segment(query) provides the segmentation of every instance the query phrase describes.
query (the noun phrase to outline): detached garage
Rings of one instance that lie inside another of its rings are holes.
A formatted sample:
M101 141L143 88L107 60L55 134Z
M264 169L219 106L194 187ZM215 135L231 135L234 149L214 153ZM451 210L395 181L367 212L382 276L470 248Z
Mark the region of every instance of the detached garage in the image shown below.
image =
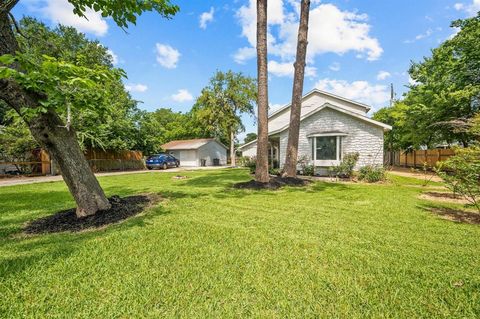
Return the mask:
M217 166L226 165L227 161L227 147L213 138L206 139L174 140L161 146L168 153L177 158L180 162L180 166L188 167L209 166Z

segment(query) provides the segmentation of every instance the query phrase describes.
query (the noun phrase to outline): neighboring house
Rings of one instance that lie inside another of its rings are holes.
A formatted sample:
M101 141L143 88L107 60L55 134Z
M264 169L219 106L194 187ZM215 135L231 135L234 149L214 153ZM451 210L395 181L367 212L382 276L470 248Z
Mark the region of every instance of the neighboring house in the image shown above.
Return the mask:
M162 148L168 153L180 160L180 165L183 166L195 167L200 166L211 166L226 165L227 161L227 147L213 138L207 138L205 139L175 140L162 145Z
M330 166L338 165L341 161L344 154L358 152L360 156L356 169L369 164L378 165L383 165L383 146L384 132L392 128L388 125L371 119L366 115L370 109L368 105L350 100L339 96L315 89L305 95L302 99L301 117L298 153L299 158L306 156L311 164L315 165L317 174L326 175ZM269 133L269 161L279 163L280 168L284 166L288 137L290 114L290 103L275 111L269 115L268 129ZM238 150L242 152L242 156L256 156L256 140L240 146Z

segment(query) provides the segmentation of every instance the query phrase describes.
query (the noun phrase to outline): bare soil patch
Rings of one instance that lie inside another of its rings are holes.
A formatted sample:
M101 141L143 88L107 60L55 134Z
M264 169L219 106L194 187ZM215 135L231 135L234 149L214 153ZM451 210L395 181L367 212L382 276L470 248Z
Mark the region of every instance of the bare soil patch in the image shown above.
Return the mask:
M264 183L258 182L254 180L251 180L247 182L243 182L234 184L233 187L237 189L255 189L253 190L268 189L275 190L280 188L284 186L292 186L296 187L305 186L311 183L311 181L306 179L291 177L281 177L277 176L275 177L271 177L269 183Z
M480 213L478 213L448 208L431 208L430 211L435 214L441 217L441 218L457 222L472 224L480 224Z
M94 215L81 218L77 218L75 208L70 209L58 212L52 215L48 216L29 222L24 229L24 234L40 234L44 233L73 232L77 232L89 229L94 229L101 228L110 224L114 224L143 212L149 206L159 202L162 199L158 196L152 195L138 195L126 197L113 196L108 199L113 206L108 210L100 211Z
M420 195L419 198L434 201L442 202L446 202L462 204L468 204L469 202L461 196L452 193L440 192L436 192L430 191L432 192L425 192Z

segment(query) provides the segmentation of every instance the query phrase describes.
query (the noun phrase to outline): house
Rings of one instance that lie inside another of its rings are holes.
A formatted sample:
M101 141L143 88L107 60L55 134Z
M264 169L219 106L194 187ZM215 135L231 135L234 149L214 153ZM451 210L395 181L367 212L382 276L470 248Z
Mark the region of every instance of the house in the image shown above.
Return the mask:
M211 138L205 138L203 139L175 140L162 145L162 148L168 153L180 160L180 165L189 167L208 166L213 166L226 165L227 161L227 147L215 139Z
M328 167L340 164L344 154L358 152L359 156L356 169L366 165L383 165L383 150L384 132L390 130L392 126L373 120L367 116L370 106L329 93L315 89L306 94L302 99L298 154L299 158L306 157L311 164L315 166L317 174L328 175ZM290 103L275 111L269 115L268 129L269 141L269 160L280 167L284 166L288 138L290 114ZM256 155L256 140L240 146L239 150L243 156L251 157Z

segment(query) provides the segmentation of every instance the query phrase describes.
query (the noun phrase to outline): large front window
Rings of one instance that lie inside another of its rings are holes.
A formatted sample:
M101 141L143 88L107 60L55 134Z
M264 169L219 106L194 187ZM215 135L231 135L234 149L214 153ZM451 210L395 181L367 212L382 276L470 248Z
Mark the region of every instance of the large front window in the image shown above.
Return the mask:
M342 154L342 136L334 135L330 135L326 136L315 136L311 138L312 154L312 158L316 166L326 166L337 165L340 163Z
M337 160L337 137L333 136L326 136L324 137L316 137L316 159L319 160Z

